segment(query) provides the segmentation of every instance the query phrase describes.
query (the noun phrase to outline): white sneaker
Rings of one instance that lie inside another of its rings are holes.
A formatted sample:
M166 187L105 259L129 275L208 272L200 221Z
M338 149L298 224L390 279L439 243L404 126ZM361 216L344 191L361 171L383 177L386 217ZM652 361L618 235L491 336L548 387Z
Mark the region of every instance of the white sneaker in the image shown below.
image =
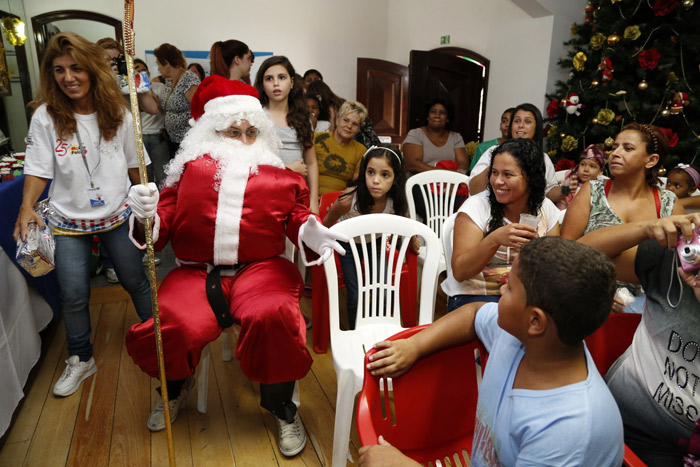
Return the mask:
M279 430L279 448L283 455L289 457L294 456L301 452L304 448L306 443L306 434L304 426L300 418L298 413L296 413L293 422L289 423L276 417Z
M112 283L114 284L119 283L119 280L114 269L112 268L107 268L106 271L106 279L108 283Z
M79 361L79 356L73 354L66 362L66 366L61 376L55 385L53 391L54 395L62 397L68 396L74 393L78 388L81 382L95 373L97 369L93 356L86 362Z
M195 382L195 378L188 378L182 387L180 393L176 399L169 400L170 416L171 425L176 420L178 413L180 404L186 399L189 392L194 386ZM147 426L150 431L155 432L163 430L165 427L165 420L163 403L161 397L150 414L147 422Z

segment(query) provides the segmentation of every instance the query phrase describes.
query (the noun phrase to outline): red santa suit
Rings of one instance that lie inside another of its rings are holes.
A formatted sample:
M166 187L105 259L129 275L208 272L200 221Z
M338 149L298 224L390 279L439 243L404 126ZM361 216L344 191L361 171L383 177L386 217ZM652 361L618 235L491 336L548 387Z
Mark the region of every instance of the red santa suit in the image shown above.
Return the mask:
M252 147L236 141L209 142L220 137L213 133L233 121L230 115L225 116L228 123L206 124L204 116L182 142L182 149L168 169L168 176L158 204L153 238L155 249L160 250L169 240L180 265L166 276L158 291L165 369L169 380L185 379L193 375L204 347L217 338L222 331L207 298L205 283L208 270L217 265L233 265L235 270L222 272L221 285L234 321L241 325L235 354L246 376L253 381L269 384L299 380L309 372L312 359L305 347L307 330L298 304L303 283L297 268L284 256L286 236L297 245L300 228L312 214L308 211L309 195L305 180L301 175L285 168L283 163L269 148L264 139L270 137L274 144L276 136L268 118L261 113L263 119L257 120L250 115L242 115L261 131ZM126 338L127 350L137 364L152 377L159 376L152 319L131 327Z

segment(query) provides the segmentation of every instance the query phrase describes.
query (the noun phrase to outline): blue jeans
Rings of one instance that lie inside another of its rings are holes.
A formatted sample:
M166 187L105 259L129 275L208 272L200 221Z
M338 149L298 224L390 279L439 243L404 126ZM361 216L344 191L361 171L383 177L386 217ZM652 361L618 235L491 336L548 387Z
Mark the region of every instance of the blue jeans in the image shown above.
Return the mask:
M480 302L498 302L501 297L500 295L457 295L448 297L447 308L447 312L449 313L460 307L469 303Z
M89 307L90 295L90 271L89 267L92 248L92 234L73 236L55 235L56 244L55 257L57 277L61 291L61 302L65 326L68 351L69 355L78 355L81 361L87 361L92 357L93 349L90 340L91 331ZM130 294L137 313L142 320L146 320L152 315L150 286L142 264L142 252L135 247L128 237L128 222L124 223L118 227L109 231L94 234L100 237L101 242L108 252L122 286Z

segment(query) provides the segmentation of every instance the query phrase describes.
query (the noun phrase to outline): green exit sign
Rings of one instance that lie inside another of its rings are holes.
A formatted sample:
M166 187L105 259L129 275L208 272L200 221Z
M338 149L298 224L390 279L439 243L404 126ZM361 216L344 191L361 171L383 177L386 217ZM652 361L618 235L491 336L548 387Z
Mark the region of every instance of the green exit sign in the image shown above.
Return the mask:
M441 36L440 40L440 44L450 44L450 35L444 35L446 36Z

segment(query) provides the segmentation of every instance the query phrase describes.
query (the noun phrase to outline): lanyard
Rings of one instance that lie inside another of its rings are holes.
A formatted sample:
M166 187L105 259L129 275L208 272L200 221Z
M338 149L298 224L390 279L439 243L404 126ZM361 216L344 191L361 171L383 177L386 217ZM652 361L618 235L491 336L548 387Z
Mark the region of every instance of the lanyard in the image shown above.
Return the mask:
M83 162L89 177L90 181L91 188L94 188L94 184L92 174L89 169L88 164L86 157L87 150L84 145L80 136L78 129L76 125L76 138L77 138L81 153ZM95 170L99 167L101 160L101 154L99 148L101 144L101 134L100 134L97 148L99 157L98 162L94 170Z

